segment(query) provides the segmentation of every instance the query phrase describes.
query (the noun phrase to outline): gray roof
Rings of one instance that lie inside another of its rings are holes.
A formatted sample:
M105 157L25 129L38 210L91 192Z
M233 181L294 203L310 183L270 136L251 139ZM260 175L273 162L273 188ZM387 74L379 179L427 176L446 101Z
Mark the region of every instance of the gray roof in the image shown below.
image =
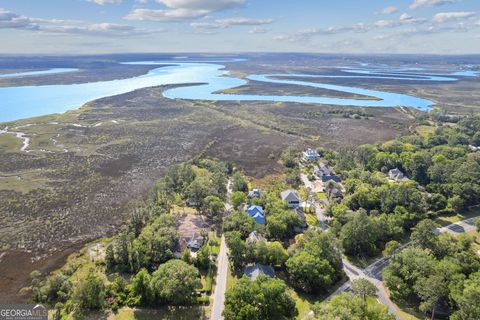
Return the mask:
M260 241L266 241L266 240L257 230L251 232L246 240L246 242L251 244Z
M269 266L261 265L263 264L256 263L256 264L245 267L244 272L244 274L251 278L252 280L256 280L261 274L271 277L275 277L275 272L273 268Z
M286 190L282 192L281 191L281 196L282 200L294 200L292 197L296 198L296 200L300 200L299 199L298 193L294 190Z

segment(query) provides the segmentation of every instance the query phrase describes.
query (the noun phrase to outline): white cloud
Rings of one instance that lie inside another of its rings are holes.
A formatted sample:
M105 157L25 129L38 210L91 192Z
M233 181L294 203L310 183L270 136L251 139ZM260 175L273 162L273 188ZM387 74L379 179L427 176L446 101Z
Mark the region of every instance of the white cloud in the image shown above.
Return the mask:
M241 17L232 17L234 18L218 19L212 22L196 22L189 24L193 27L197 29L222 29L227 28L233 26L251 26L269 24L274 21L272 18L256 19Z
M246 0L156 0L156 2L166 5L167 9L135 9L124 18L128 20L149 21L158 21L163 22L187 20L205 17L212 12L224 10L242 6L246 3Z
M0 8L0 29L20 29L48 33L77 34L85 34L99 36L103 36L107 35L112 36L128 36L146 34L161 31L159 30L150 30L140 29L132 26L108 23L89 24L82 21L70 20L33 18L22 16L17 14Z
M442 5L449 4L461 1L462 0L415 0L410 6L411 9L416 9L422 7L427 7L438 6Z
M265 27L261 27L257 26L258 27L255 27L249 30L248 33L253 34L257 34L266 33L270 31L270 29Z
M172 9L182 9L203 10L211 12L214 11L218 11L237 7L242 6L246 4L246 0L156 0L156 2L161 3Z
M385 8L382 11L383 14L392 14L396 12L397 12L397 7L393 6L390 6Z
M203 10L181 9L165 10L143 9L135 9L125 17L126 20L143 21L157 21L162 22L179 21L193 19L203 17L210 12Z
M122 0L88 0L89 2L93 2L100 5L111 4L118 4L122 3Z
M24 16L21 16L15 13L0 8L0 29L4 28L17 29L23 29L34 30L39 29L39 25L32 19Z
M438 13L433 17L433 21L437 23L443 23L448 22L454 20L464 19L476 16L476 12L440 12L442 13Z
M107 23L101 23L99 24L94 24L78 26L67 25L53 26L48 26L41 28L41 31L50 33L71 34L82 34L96 36L127 36L140 35L163 31L164 30L151 30L139 29L132 26L115 24Z
M400 21L407 21L413 19L413 17L405 13L403 14L399 17Z

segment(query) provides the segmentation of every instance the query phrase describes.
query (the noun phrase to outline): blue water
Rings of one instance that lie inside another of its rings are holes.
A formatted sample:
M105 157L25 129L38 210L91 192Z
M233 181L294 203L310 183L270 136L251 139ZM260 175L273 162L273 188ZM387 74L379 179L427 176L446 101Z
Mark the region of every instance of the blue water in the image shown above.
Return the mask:
M38 75L47 75L52 74L65 73L79 71L79 69L73 68L52 68L52 69L37 71L22 72L5 74L0 74L0 78L10 78L27 76Z
M456 81L458 78L433 75L403 73L397 72L384 73L377 70L373 71L364 69L348 69L342 70L350 75L336 76L289 74L251 75L246 79L264 82L314 87L367 96L377 98L378 100L306 96L260 95L240 94L219 94L215 92L242 86L248 81L229 76L223 65L212 63L187 63L174 61L169 63L153 62L136 62L127 64L162 65L144 75L126 79L79 84L11 87L0 88L0 121L7 121L55 113L59 113L78 108L87 102L97 99L124 93L147 87L174 84L196 83L201 85L181 87L167 90L163 93L165 97L173 99L237 101L266 101L291 102L345 106L376 107L392 107L401 106L415 108L419 110L431 110L432 101L408 95L360 88L288 79L278 79L282 77L325 78L392 79L410 81Z

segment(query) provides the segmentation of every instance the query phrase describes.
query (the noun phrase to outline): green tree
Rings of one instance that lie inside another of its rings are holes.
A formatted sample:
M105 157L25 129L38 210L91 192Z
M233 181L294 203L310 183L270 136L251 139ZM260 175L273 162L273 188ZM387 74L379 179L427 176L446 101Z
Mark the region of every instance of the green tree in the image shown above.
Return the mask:
M248 192L248 184L243 175L238 171L233 174L232 185L232 191L235 192Z
M238 271L242 268L246 260L247 247L245 241L242 240L240 232L236 231L232 231L227 233L226 234L226 242L229 249L229 256L233 264L233 268Z
M330 234L324 233L319 233L312 231L308 231L302 236L297 238L297 241L293 247L292 257L288 259L285 264L291 280L294 286L306 292L316 292L323 291L340 279L342 272L341 270L342 266L340 255L335 246L335 240Z
M415 298L415 292L414 287L420 278L424 278L433 273L436 264L436 260L430 252L418 247L409 247L394 255L390 262L384 270L383 277L386 285L389 289L393 299L406 301L411 298Z
M289 210L283 210L279 212L271 214L268 217L266 229L268 234L270 238L277 239L286 239L292 237L295 233L295 227L301 227L302 223L299 216L295 213Z
M366 304L366 301L367 297L371 297L376 296L377 292L377 289L374 284L373 284L369 281L365 279L364 280L363 278L352 281L352 289L354 293L358 296L362 298L362 299Z
M145 268L143 268L133 277L132 282L130 286L131 288L130 290L137 302L141 305L148 305L154 302L154 293L153 289L151 285L151 276Z
M431 319L435 319L435 313L437 306L442 299L448 296L448 290L447 283L445 282L443 277L434 273L426 277L419 278L414 287L415 291L422 301L420 304L420 310L424 312L431 311L432 314Z
M204 200L205 210L207 214L207 217L214 220L221 220L225 211L225 205L223 201L217 196L207 196Z
M386 243L385 248L382 253L383 256L386 257L391 257L400 247L401 246L399 242L394 240L393 240Z
M244 204L246 200L245 195L243 192L237 191L232 194L230 198L231 202L232 205L234 209L238 209L239 208Z
M465 207L465 201L459 195L455 195L448 199L448 206L458 214L458 213L462 213Z
M105 254L105 261L107 270L111 270L115 265L116 263L114 253L113 245L111 244L110 244L106 247Z
M365 305L361 298L345 292L335 296L329 302L316 303L313 308L315 315L315 319L322 320L394 320L395 316L388 313L387 308L380 304L368 305L365 309Z
M281 155L281 159L285 167L289 168L293 168L297 167L298 163L297 158L297 152L294 150L289 148L289 149L284 150Z
M152 287L159 302L167 304L180 305L189 304L194 301L194 291L200 287L201 287L200 275L197 269L181 260L174 259L168 261L160 266L152 275Z
M289 256L288 255L287 251L286 251L281 243L277 241L273 242L268 242L267 245L268 250L267 257L268 264L280 266L284 264L287 260Z
M451 296L457 307L457 310L452 314L451 319L454 320L461 320L480 319L480 272L477 272L470 275L469 278L460 284L457 284L456 288L452 291Z
M199 269L204 270L208 270L210 266L211 261L210 260L210 255L209 248L207 245L203 245L197 253L196 259L195 260L195 264Z
M363 255L371 256L377 252L377 242L379 238L378 229L374 220L367 216L366 212L360 212L353 217L353 219L343 226L340 236L341 242L346 254L353 256L365 256Z
M297 316L298 312L295 306L295 302L291 296L285 283L278 279L274 279L261 275L254 281L245 276L238 281L233 287L227 290L225 297L225 308L223 313L225 320L268 320L293 319Z
M435 222L429 219L426 219L421 221L412 229L411 240L417 245L423 248L427 248L435 251L437 248L438 236L434 230L439 226Z
M96 273L92 269L92 271L88 273L85 279L80 280L75 287L73 295L73 301L78 305L80 309L87 310L95 310L102 309L105 303L105 286L102 278Z
M225 232L232 231L239 231L244 240L255 228L255 222L253 218L249 216L244 212L235 212L225 218L223 225L223 229Z

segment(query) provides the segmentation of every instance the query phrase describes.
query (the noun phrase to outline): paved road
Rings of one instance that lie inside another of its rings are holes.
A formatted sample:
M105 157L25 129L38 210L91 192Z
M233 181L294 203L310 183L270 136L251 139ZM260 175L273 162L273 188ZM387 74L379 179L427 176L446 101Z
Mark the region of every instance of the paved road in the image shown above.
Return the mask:
M391 313L395 315L397 319L401 320L402 318L394 306L387 293L382 281L383 270L389 262L389 258L382 258L377 260L366 268L362 270L351 264L345 259L342 260L343 264L343 269L350 281L346 282L328 297L327 300L331 299L334 296L342 292L351 290L351 281L361 278L364 278L372 282L378 288L378 299L382 304L386 305ZM475 224L475 220L479 217L473 217L444 227L435 229L436 233L450 232L456 234L471 231L476 229ZM403 245L400 250L413 244L410 242Z
M228 248L227 248L224 235L222 235L221 240L220 249L217 261L217 269L216 284L214 294L214 301L212 309L211 320L218 320L223 319L222 312L223 314L226 288L227 281L228 263ZM225 210L225 216L229 215L232 211L230 199L232 191L232 180L230 177L227 183L227 190Z
M226 288L227 281L228 263L227 248L224 235L222 235L220 247L220 251L218 257L218 266L216 279L216 283L214 295L214 302L211 315L211 320L218 320L223 319L222 312L223 314Z

